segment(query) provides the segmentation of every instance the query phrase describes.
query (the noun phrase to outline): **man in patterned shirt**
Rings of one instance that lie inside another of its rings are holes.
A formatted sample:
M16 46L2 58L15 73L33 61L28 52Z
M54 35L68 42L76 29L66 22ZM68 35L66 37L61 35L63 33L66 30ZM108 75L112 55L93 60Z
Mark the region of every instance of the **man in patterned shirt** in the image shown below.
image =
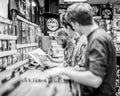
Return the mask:
M66 68L54 68L50 70L47 71L47 73L49 73L46 77L54 76L63 74L68 76L73 80L83 85L82 90L82 96L115 96L115 90L116 72L116 53L114 44L111 37L109 35L106 31L100 28L99 27L95 22L93 18L93 12L92 8L89 4L85 3L76 3L70 6L69 7L67 11L67 19L73 27L80 35L85 34L87 37L88 42L86 55L85 66L86 70L84 71L76 71Z
M55 37L57 41L58 44L62 46L64 53L64 59L61 59L61 60L57 58L58 59L53 58L48 55L49 59L52 61L51 64L52 62L56 63L57 66L57 63L65 63L62 65L66 67L69 66L73 66L71 65L72 61L71 62L74 48L74 44L72 40L71 39L69 34L65 28L59 28L61 29L57 30L56 35L56 37Z
M74 52L73 50L72 54L73 52L72 57L71 63L72 67L75 67L71 69L80 70L82 70L78 68L80 67L84 67L85 59L85 55L87 47L87 37L84 35L80 35L74 30L72 26L66 19L66 14L64 14L61 21L62 21L62 25L67 29L67 33L68 31L71 36L71 38L72 38L76 39L73 41L75 41Z

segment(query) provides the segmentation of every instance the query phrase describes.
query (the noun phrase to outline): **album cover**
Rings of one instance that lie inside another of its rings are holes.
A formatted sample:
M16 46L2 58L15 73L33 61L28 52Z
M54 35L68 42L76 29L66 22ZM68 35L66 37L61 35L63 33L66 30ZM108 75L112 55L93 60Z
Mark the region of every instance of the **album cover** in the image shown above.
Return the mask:
M4 34L3 31L4 31L4 27L3 23L0 22L0 34Z
M18 20L17 25L17 38L18 36L17 40L17 44L22 44L22 22Z
M2 51L6 51L7 49L7 40L3 40L2 43Z
M2 60L2 62L3 68L7 67L8 61L7 57L3 57Z
M0 53L2 50L2 41L0 39Z
M2 62L2 58L0 58L0 69L3 67Z
M39 49L36 49L28 53L28 54L32 60L41 65L41 67L44 67L43 62L45 62L47 60L46 55L46 54L42 49L38 48Z
M8 55L8 66L12 65L13 64L12 60L13 61L11 54L9 57Z

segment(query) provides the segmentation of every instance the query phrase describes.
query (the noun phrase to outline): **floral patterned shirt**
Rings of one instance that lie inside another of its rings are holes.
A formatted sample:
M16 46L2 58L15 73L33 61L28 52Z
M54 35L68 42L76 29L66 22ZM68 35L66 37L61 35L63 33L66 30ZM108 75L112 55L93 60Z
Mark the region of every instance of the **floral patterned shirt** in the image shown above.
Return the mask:
M73 66L76 66L77 65L81 67L84 67L85 60L85 56L87 48L87 37L85 35L81 35L83 36L78 37L75 44L76 44L75 47L73 54L72 60Z
M65 63L68 64L64 66L71 66L72 61L72 57L74 48L74 43L70 40L69 39L66 47L64 50L64 57Z

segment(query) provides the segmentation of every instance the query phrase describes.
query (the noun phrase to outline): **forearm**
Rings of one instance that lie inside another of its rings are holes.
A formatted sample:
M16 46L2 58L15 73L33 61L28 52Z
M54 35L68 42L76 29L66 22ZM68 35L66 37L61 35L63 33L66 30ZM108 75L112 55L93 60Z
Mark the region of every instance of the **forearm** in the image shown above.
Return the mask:
M64 60L62 58L56 59L57 58L52 58L51 61L57 63L62 63Z
M77 71L85 71L85 67L80 67L76 65L75 67L67 67L67 68Z
M102 81L103 80L99 77L94 75L92 72L88 71L77 71L66 68L63 68L62 73L63 74L67 75L68 77L77 82L84 85L90 86L95 88L99 87Z
M57 59L52 57L48 55L47 57L48 57L51 62L58 63L62 63L64 61L63 58L57 58Z

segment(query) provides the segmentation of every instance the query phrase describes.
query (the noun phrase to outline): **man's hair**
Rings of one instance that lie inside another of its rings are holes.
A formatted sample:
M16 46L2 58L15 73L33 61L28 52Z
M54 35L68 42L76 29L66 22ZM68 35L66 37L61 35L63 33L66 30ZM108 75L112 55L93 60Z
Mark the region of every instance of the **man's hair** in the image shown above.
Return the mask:
M61 21L62 25L66 28L68 28L68 25L74 32L74 30L71 24L66 20L65 15L67 14L63 14L62 17Z
M82 25L85 26L85 25L89 25L93 24L92 20L94 19L92 19L93 13L92 8L89 4L85 3L76 3L68 7L66 15L66 18L68 22L77 22Z
M62 28L60 29L58 29L57 34L58 38L60 36L64 36L68 37L69 35L66 30L67 29Z
M67 40L69 40L66 38L69 38L69 34L67 32L65 28L60 28L62 29L58 29L57 34L57 39L59 37L62 41L62 43L63 41L62 48L66 48L67 44ZM66 39L61 37L64 37L65 35Z

